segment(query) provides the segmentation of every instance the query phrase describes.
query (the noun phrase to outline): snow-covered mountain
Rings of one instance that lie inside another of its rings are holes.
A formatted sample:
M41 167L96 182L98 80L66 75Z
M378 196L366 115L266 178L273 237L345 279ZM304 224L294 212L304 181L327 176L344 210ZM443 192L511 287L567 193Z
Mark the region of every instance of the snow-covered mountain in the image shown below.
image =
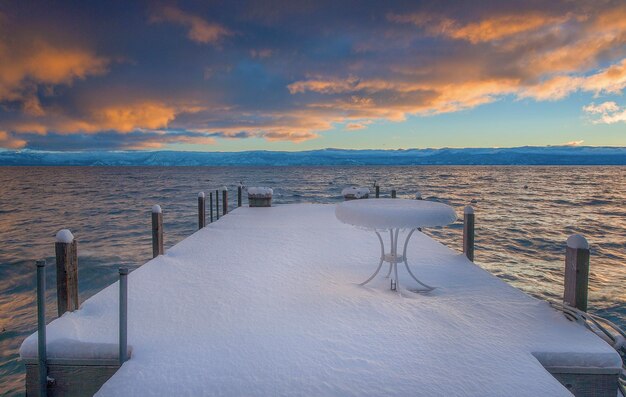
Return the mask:
M0 151L0 165L119 166L194 166L215 165L220 166L253 165L281 166L286 165L626 165L626 147L589 147L550 146L544 147L490 148L462 148L383 150L354 150L332 149L292 152L267 151L223 152L142 151L128 151L56 152L27 150L11 151Z

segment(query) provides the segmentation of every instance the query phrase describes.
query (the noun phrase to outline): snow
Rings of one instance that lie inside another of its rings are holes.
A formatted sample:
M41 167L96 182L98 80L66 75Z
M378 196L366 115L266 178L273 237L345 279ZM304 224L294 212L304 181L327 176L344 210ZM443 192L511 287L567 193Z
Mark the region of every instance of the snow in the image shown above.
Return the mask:
M343 197L348 196L352 196L358 199L367 197L371 193L370 192L369 188L365 187L348 187L343 189L341 193Z
M372 229L385 230L392 228L411 229L419 227L440 226L447 225L454 222L457 217L453 208L443 203L421 200L389 199L374 199L372 200L357 200L349 201L339 204L336 209L336 216L341 222L360 227Z
M154 205L152 208L152 213L162 213L162 209L161 209L160 205Z
M199 192L198 195L199 198L205 198L205 193L203 192Z
M68 243L66 244L72 243L74 239L73 235L69 229L62 229L57 232L56 237L56 242L61 243Z
M250 187L247 189L249 197L250 196L256 196L271 197L273 194L273 189L268 187Z
M545 370L540 361L556 366L590 367L617 371L622 364L619 357L605 342L579 324L571 322L545 302L529 297L470 262L463 256L416 231L408 248L409 265L420 279L439 288L427 294L389 291L389 281L381 275L365 287L358 286L374 271L380 255L378 241L374 233L344 224L335 219L335 205L293 204L266 208L260 212L243 206L197 232L128 275L128 336L134 355L103 385L97 396L162 395L193 396L199 395L302 396L422 395L427 396L572 396L563 386ZM79 310L52 321L46 330L50 346L58 343L69 348L72 341L88 355L117 342L118 288L117 282L84 302ZM37 339L34 333L22 344L21 357L37 357ZM414 287L405 269L399 269L400 286ZM379 200L356 200L349 203L373 202Z
M589 245L587 241L583 236L578 234L574 234L574 235L569 236L567 240L567 246L571 248L578 249L589 249Z
M474 210L472 206L470 206L468 205L464 207L464 214L474 214Z
M221 191L228 191L228 188L225 186L223 186L218 189Z

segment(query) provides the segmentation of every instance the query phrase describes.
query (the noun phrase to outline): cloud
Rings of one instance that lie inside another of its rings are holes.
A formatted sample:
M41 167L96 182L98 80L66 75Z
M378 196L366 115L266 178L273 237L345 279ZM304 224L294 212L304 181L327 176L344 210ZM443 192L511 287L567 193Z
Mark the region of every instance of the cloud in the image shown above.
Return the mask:
M571 141L567 142L560 146L579 146L583 144L584 142L584 140L577 140L575 141Z
M70 85L76 80L84 80L89 76L105 74L110 61L106 57L102 57L87 49L81 48L66 47L38 39L32 40L23 40L17 37L12 40L0 41L0 97L0 101L18 107L27 114L34 116L42 116L45 112L40 102L39 95L46 95L46 90L42 94L38 94L40 87L51 87L57 85ZM49 88L47 92L54 92Z
M354 131L355 130L359 130L367 128L368 125L372 124L372 120L364 120L366 121L359 122L347 123L345 127L346 130Z
M22 139L16 138L9 133L5 131L0 131L0 147L4 148L15 149L23 148L28 143Z
M584 112L591 116L592 123L597 124L612 124L622 122L626 122L626 107L621 106L613 101L608 101L597 105L593 103L583 107Z
M209 22L198 16L185 12L180 9L173 6L165 6L156 10L151 16L150 22L170 22L182 25L189 29L187 35L190 40L202 44L218 44L223 38L233 34L230 30L218 23Z
M465 23L448 17L442 14L422 13L404 14L388 14L387 18L391 21L399 23L410 23L425 30L429 35L438 36L443 36L454 39L466 40L474 44L499 40L523 33L548 27L567 21L567 16L554 17L535 11L490 16L479 21Z

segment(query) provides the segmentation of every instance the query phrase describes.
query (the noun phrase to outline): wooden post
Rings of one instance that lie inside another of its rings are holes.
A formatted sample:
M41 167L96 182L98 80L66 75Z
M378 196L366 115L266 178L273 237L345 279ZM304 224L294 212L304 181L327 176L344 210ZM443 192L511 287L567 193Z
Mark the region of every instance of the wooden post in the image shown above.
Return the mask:
M580 235L571 235L567 240L566 256L565 263L564 296L563 300L565 304L586 312L587 308L589 272L589 262L590 254L589 245L586 239Z
M209 193L209 198L210 208L209 213L210 211L210 221L212 224L213 220L213 192Z
M198 228L201 229L205 227L206 218L205 209L205 201L206 201L204 192L199 192L198 197Z
M391 198L396 198L396 191L394 188L391 192Z
M62 229L56 235L55 251L56 255L57 285L57 305L59 318L64 312L77 310L79 306L78 293L78 271L77 248L77 243L69 229Z
M158 256L164 254L163 241L163 223L162 210L159 205L154 205L152 208L152 238L153 258Z
M475 231L475 220L474 209L469 205L464 208L463 242L463 252L470 261L474 261L474 253Z
M237 206L240 207L242 206L242 187L240 184L238 187L238 197Z
M216 220L219 220L219 190L217 190L215 191L215 195L216 213Z
M378 198L380 197L380 187L381 186L377 185L375 187L375 197Z
M226 186L222 187L222 192L223 210L223 215L226 215L228 212L228 191Z

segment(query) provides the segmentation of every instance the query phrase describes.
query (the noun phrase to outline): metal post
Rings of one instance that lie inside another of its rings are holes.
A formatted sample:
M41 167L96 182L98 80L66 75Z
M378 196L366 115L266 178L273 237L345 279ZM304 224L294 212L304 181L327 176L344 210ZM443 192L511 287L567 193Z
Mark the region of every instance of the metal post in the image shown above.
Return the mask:
M215 191L216 205L216 220L219 220L219 190L217 190Z
M158 256L164 254L163 239L163 223L162 210L159 205L154 205L152 208L152 238L153 258Z
M463 252L470 261L474 261L474 252L475 230L475 220L474 209L469 205L464 208L464 215L463 238Z
M396 191L394 188L391 192L391 198L396 198Z
M205 227L206 218L205 209L205 193L203 192L199 192L198 197L198 228L201 229Z
M586 239L580 235L572 235L567 239L567 243L565 265L564 294L564 303L583 311L587 311L587 307L589 274L589 262L590 254L589 245Z
M238 197L237 206L240 207L242 206L242 187L240 184L238 187Z
M128 298L127 285L128 268L119 268L119 344L119 361L121 366L128 359L127 356L127 302Z
M46 306L45 302L46 282L46 272L45 268L46 264L46 260L36 260L37 274L37 299L38 321L38 358L39 380L39 396L47 397L47 357L46 334Z
M378 198L380 197L380 187L381 186L377 185L375 187L375 197Z
M210 221L212 224L213 220L213 192L209 193L209 197L210 211L209 209L210 215Z
M58 317L66 312L77 310L79 306L78 293L78 271L77 244L70 230L66 229L62 229L56 235L55 247L57 278L57 299Z
M228 191L226 187L223 187L222 190L223 211L223 215L226 215L228 212Z

